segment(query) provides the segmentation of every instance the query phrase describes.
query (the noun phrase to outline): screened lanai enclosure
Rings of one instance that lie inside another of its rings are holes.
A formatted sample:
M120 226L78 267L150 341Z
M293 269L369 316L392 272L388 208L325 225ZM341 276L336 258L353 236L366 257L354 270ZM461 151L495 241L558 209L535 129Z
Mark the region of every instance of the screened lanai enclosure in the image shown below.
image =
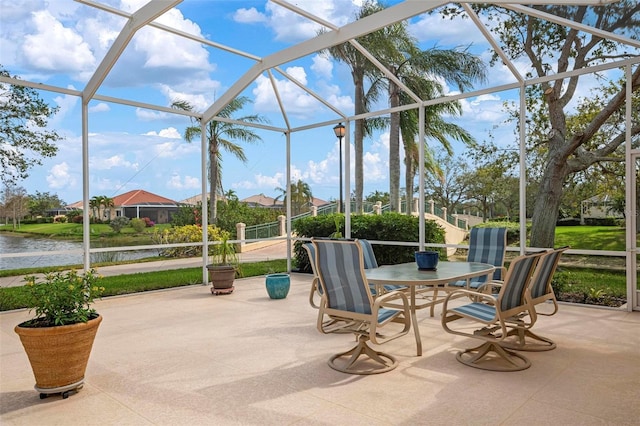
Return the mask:
M280 19L273 42L256 39L252 25L237 33L199 31L202 21L231 19L217 10L223 2L209 1L206 14L189 14L196 0L107 1L61 0L51 4L51 13L37 12L43 26L51 16L83 12L76 22L59 21L78 31L98 21L111 23L108 32L93 34L105 53L72 50L58 55L95 55L93 63L68 84L51 84L51 77L61 71L43 62L37 72L21 73L20 78L0 76L1 83L31 87L42 93L77 98L82 106L77 122L80 129L85 268L91 268L90 254L101 250L90 247L89 204L93 173L100 167L90 154L98 145L108 143L93 132L94 116L107 111L128 111L132 121L152 117L177 117L179 132L191 124L200 125L198 174L202 204L207 206L209 146L209 122L243 125L262 137L264 155L275 153L286 188L301 175L300 164L316 167L305 155L312 148L334 149L332 128L341 123L345 126L344 139L340 138L340 189L355 201L344 205L346 238L351 237L350 215L361 213L363 192L376 170L363 165L363 146L369 146L376 131L389 132L382 146L388 158L389 189L394 211L404 196L407 206L416 199L422 232L428 192L424 176L434 172L436 151L449 144L464 158L475 143L494 142L497 151L513 159L509 171L519 188L515 207L520 225L520 251L552 246L561 197L576 184L609 175L600 186L618 185L625 201L626 250L622 251L578 250L573 253L621 259L626 267L628 310L640 310L638 266L638 184L640 165L640 7L635 0L544 0L479 2L424 0L389 1L384 4L347 2L287 1L281 0L236 2L235 20L257 24L277 15ZM446 48L467 54L466 64L475 64L475 71L465 75L436 72L444 63L421 64L418 59L444 60L433 53L449 43L444 32L464 28L466 44ZM212 61L188 82L178 79L175 70L154 65L159 59L138 50L142 40L163 45L158 52L186 63L201 54ZM248 116L270 104L269 120L243 121L224 113L226 107L241 97L252 101L242 109ZM438 135L433 125L454 124L463 130L481 122L473 139ZM405 30L416 39L431 40L415 52L392 38ZM194 108L175 108L174 101L187 97L193 87L206 94ZM15 26L31 19L19 5L12 7ZM286 197L288 247L292 246L291 197ZM283 31L310 27L295 42L282 36ZM499 116L482 106L491 99L507 111ZM363 102L373 89L385 94L373 102ZM127 132L127 123L116 118L109 126ZM312 85L307 75L313 71L326 77ZM25 36L25 43L46 43L46 39ZM170 26L176 16L184 17L182 26ZM339 8L349 5L354 13L340 14ZM154 94L144 94L136 89L147 85ZM337 166L324 176L328 180L338 173ZM203 278L206 274L207 255L203 249ZM208 223L208 209L202 209L202 223ZM227 84L211 84L224 76L229 79ZM400 184L400 170L410 175ZM421 231L420 249L427 244ZM3 48L2 56L17 53ZM207 227L203 227L203 241L207 241Z

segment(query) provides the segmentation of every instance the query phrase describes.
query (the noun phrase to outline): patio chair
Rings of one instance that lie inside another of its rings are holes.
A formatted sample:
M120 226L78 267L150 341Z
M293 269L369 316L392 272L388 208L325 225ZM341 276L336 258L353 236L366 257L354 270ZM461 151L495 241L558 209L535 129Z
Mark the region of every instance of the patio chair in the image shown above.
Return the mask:
M316 263L315 248L312 243L306 243L302 245L308 255L314 277L312 281L309 299L310 305L314 308L318 309L318 304L315 302L316 298L321 298L322 292L317 275L315 261ZM377 261L371 244L368 240L360 239L358 241L362 248L363 255L364 269L369 269L378 268ZM381 288L385 292L396 290L402 290L406 289L406 286L394 285L386 285ZM374 295L376 294L375 286L371 284L371 289Z
M527 329L532 327L536 320L536 313L527 293L532 274L540 258L544 253L534 253L520 256L512 260L504 280L500 285L500 291L497 296L467 289L458 289L448 294L443 303L442 325L445 331L449 333L484 340L483 344L457 353L456 358L459 362L472 367L495 371L518 371L530 367L531 362L523 355L505 348L502 343L511 329ZM471 298L475 302L453 307L449 306L456 298L464 296ZM469 321L479 323L483 326L474 330L469 329ZM455 321L463 320L464 326ZM456 329L450 326L456 323Z
M331 356L328 363L331 368L348 374L373 374L382 373L394 369L398 363L394 356L376 350L369 345L369 341L375 344L382 344L407 334L410 328L410 312L407 298L402 292L394 291L373 297L364 272L364 263L361 244L353 240L321 240L313 239L316 252L316 268L322 292L322 296L319 308L317 327L321 333L353 333L357 338L357 345L348 351Z
M558 312L558 307L557 301L552 286L552 280L560 259L563 253L571 247L568 246L549 251L543 254L539 261L530 283L530 292L531 302L535 309L537 315L551 316ZM507 342L502 346L512 349L523 351L546 351L554 349L557 345L550 339L533 333L530 329L518 328L509 331L507 336L517 336L516 342ZM540 305L549 301L551 302L552 308L550 312L538 309Z
M472 228L470 234L470 240L467 258L467 262L477 262L490 264L496 266L496 268L491 279L497 281L502 280L506 272L504 265L507 241L506 239L507 233L506 228ZM462 287L468 289L476 289L481 286L489 280L489 276L484 275L467 280L462 280L447 284L450 287Z
M321 298L322 296L322 289L319 283L318 275L316 269L316 254L315 247L310 241L309 243L305 243L301 246L306 250L308 256L312 271L313 277L309 297L309 303L313 308L318 309L320 305L315 302L316 297Z
M368 240L364 239L357 239L362 248L364 263L364 269L373 269L379 267L373 249L372 244ZM387 292L397 290L405 290L408 288L405 286L388 284L383 286L379 289L383 292ZM376 290L376 286L372 285L371 284L371 288L375 295Z

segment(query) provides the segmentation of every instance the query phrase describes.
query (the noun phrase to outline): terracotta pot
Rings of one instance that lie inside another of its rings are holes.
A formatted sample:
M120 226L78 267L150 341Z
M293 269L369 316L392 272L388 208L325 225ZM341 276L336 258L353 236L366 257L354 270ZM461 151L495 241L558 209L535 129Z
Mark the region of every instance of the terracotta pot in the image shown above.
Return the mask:
M18 334L29 359L36 381L35 387L38 392L53 393L80 386L83 382L87 364L98 327L102 320L101 315L84 323L79 323L70 325L49 327L23 327L21 323L13 329Z
M224 265L206 265L209 273L209 278L212 284L213 288L218 289L228 289L232 288L235 278L236 270L234 266Z

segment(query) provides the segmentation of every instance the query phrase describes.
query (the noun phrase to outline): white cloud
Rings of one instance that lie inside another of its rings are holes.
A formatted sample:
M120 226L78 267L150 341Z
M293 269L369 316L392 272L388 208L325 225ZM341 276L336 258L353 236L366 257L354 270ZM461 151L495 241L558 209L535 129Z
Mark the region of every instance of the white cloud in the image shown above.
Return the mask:
M271 191L275 188L283 186L284 176L282 173L276 173L276 176L266 176L261 174L257 174L253 176L253 180L245 180L232 184L232 188L241 189L252 189L250 190L260 189L264 190Z
M129 168L135 170L139 169L139 164L136 162L131 162L125 159L123 155L119 154L106 158L94 157L90 158L89 163L89 168L97 170L109 170L118 167Z
M267 18L264 14L259 12L255 7L248 8L250 9L242 8L238 9L233 15L234 21L241 23L249 23L266 22Z
M89 108L89 112L92 113L106 112L110 111L110 109L109 105L103 102L101 102Z
M49 188L54 189L59 189L69 187L74 187L76 183L75 177L71 174L69 170L69 166L66 162L62 162L51 167L50 172L46 178Z
M312 59L313 64L310 69L320 77L328 80L332 78L333 62L327 57L323 55L314 55Z
M142 121L147 121L166 120L169 116L169 114L164 112L159 111L155 111L142 108L136 108L135 114L138 119Z
M248 9L244 8L238 9L234 15L235 22L246 23L253 23L262 22L276 34L275 40L293 43L312 38L323 26L271 2L267 2L263 13L254 8ZM345 24L352 18L357 7L356 2L349 0L298 0L294 4L310 14L340 26Z
M32 20L36 28L35 33L25 35L22 45L22 54L28 63L36 69L60 72L76 72L94 68L96 61L90 46L72 29L65 27L47 11L45 10L32 13Z
M180 190L187 189L200 189L200 181L198 178L189 176L187 175L183 177L177 174L173 174L167 182L167 187L171 189L176 189Z
M181 139L182 137L176 128L172 127L168 127L170 128L163 129L158 132L152 131L143 134L146 136L157 136L167 138L177 139Z
M54 97L54 101L59 108L56 114L52 116L49 122L49 127L59 127L62 121L74 108L78 103L80 98L76 96L70 95L62 95Z
M305 118L313 117L320 110L324 109L320 102L302 89L290 80L280 80L274 78L280 97L286 108L286 112L295 116ZM262 113L271 112L280 112L270 79L261 75L256 80L256 86L253 90L255 110ZM307 80L306 73L302 67L289 67L286 72L302 84L306 84Z
M475 43L486 44L486 40L482 35L473 22L469 19L462 19L458 18L453 21L438 14L423 14L414 22L410 24L409 30L419 41L438 40L439 44L444 46L470 44Z

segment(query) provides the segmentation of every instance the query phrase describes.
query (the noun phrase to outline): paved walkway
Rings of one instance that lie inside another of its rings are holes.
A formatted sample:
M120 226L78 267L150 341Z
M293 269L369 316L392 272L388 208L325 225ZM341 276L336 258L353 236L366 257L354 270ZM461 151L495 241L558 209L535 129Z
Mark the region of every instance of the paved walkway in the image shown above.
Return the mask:
M188 259L170 259L151 262L135 263L101 267L97 268L100 274L104 276L111 276L167 270L188 268L202 266L202 258L190 258ZM286 258L286 241L281 241L269 246L264 247L238 254L239 260L244 263L282 259ZM0 287L20 286L24 284L24 276L20 276L0 277Z

